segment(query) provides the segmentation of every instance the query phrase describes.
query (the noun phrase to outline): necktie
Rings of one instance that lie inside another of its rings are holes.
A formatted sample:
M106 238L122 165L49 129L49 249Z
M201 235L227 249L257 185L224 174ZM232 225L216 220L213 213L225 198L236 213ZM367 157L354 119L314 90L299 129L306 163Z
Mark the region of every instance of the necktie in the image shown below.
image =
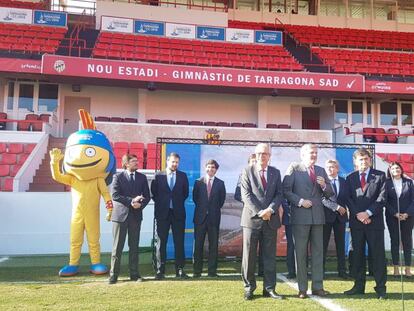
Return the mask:
M262 185L264 189L265 190L266 190L267 184L266 177L265 179L264 173L265 175L265 170L261 170L260 173L260 174Z
M175 176L172 172L171 174L169 186L171 191L174 187L175 183L174 176Z
M316 177L315 173L314 166L310 166L309 169L309 173L311 181L314 183L316 182Z
M208 198L210 198L211 191L212 187L211 178L208 179L207 190Z
M332 186L333 184L333 189L337 197L338 193L338 192L336 184L336 179L333 179L332 182L333 182Z
M134 182L134 173L130 173L130 184L132 185Z
M366 173L361 173L361 179L360 181L362 190L364 190L366 185L366 177L365 179Z

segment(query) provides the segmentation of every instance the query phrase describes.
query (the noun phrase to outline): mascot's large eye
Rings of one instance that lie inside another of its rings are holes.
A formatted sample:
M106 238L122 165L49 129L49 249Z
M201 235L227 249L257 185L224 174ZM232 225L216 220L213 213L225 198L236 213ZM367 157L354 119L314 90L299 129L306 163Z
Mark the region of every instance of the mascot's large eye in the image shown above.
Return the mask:
M85 152L86 156L91 157L95 156L96 152L96 150L94 148L90 147L86 149Z

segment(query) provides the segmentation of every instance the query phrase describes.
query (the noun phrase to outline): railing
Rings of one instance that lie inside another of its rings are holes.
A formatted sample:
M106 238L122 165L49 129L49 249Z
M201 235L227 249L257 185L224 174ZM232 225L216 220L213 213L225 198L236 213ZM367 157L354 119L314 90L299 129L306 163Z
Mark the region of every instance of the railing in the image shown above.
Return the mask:
M67 4L59 0L52 0L51 6L51 10L54 11L58 11L70 13L94 16L96 15L96 0L70 0L70 4Z

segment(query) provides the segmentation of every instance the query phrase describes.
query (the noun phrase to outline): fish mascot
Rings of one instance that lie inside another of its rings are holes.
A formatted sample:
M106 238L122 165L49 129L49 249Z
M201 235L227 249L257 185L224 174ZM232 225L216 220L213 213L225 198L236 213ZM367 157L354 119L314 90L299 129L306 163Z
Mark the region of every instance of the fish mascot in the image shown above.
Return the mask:
M71 134L67 141L64 155L60 149L54 148L50 151L50 163L53 180L71 187L72 201L72 212L70 234L70 257L69 264L64 266L59 272L59 276L73 276L79 273L79 261L81 254L81 249L85 230L86 232L91 262L90 273L97 275L108 273L107 266L101 263L100 254L100 195L106 203L107 213L107 220L111 218L112 208L112 199L107 185L112 182L112 177L116 170L116 162L110 142L102 132L97 131L90 114L82 109L78 111L82 122L83 129ZM63 158L63 173L60 168L60 163Z

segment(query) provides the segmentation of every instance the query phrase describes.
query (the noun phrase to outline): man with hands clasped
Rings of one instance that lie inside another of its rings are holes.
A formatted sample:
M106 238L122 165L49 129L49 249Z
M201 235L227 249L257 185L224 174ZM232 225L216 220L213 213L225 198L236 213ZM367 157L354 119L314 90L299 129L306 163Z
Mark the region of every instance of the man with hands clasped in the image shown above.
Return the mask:
M353 252L352 261L352 274L355 279L353 288L345 292L346 295L364 294L366 280L365 245L367 242L371 252L373 264L373 272L376 284L375 290L379 299L384 299L386 294L386 268L384 238L384 229L383 210L385 203L385 173L371 168L372 162L372 157L369 151L363 147L354 152L353 159L356 170L346 178L346 184L348 192L348 206L350 214L349 222L351 231Z
M270 148L268 144L261 143L256 146L255 151L257 163L244 169L241 179L241 196L244 204L241 219L241 225L243 229L243 246L242 269L242 277L244 284L244 299L249 300L253 299L253 293L256 288L255 270L257 254L257 246L261 233L263 237L263 264L264 268L263 283L263 296L275 299L280 299L284 298L275 292L276 280L276 250L277 230L281 225L279 214L279 208L283 199L282 192L280 171L274 167L268 165L270 158Z
M139 240L142 218L142 211L148 203L150 199L150 193L146 176L137 172L138 164L137 156L129 154L122 156L122 162L124 171L117 173L114 177L112 189L112 195L114 204L111 219L113 223L113 245L111 261L111 266L109 284L116 284L120 271L121 258L127 233L128 234L129 260L129 269L131 281L142 281L138 268L138 256Z
M307 276L307 259L308 245L310 242L311 247L312 265L312 295L325 296L329 293L323 289L323 226L325 222L324 207L322 203L322 197L330 198L334 193L325 170L321 167L316 165L318 152L317 146L313 144L306 144L302 146L300 151L301 159L301 163L292 163L288 168L283 181L283 192L285 197L291 205L291 221L293 232L297 262L297 278L299 291L298 297L302 299L307 298L308 281Z

